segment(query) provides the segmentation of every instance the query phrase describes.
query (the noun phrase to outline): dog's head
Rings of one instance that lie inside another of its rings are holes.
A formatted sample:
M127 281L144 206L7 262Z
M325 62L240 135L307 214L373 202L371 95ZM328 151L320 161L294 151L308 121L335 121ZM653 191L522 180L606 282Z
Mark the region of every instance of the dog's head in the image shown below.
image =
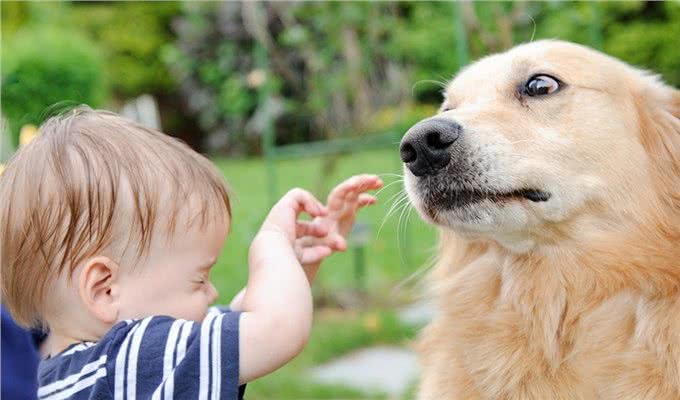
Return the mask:
M405 166L405 186L411 200L423 218L438 225L452 229L467 236L492 238L520 252L554 236L608 230L613 225L635 221L647 215L645 210L680 206L680 94L654 77L603 54L579 45L557 41L540 41L519 46L505 53L489 56L462 70L446 88L444 101L438 114L413 126L401 141L400 154Z

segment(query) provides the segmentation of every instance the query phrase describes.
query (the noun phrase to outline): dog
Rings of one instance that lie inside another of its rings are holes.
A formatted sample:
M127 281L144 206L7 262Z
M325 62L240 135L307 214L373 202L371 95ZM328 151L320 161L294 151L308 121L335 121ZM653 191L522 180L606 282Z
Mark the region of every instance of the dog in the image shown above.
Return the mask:
M504 53L488 56L461 70L447 86L439 113L413 125L400 143L406 193L422 218L440 229L440 252L431 282L439 313L421 333L416 344L422 368L419 399L680 399L680 92L662 82L660 78L592 49L564 41L546 40L520 45Z

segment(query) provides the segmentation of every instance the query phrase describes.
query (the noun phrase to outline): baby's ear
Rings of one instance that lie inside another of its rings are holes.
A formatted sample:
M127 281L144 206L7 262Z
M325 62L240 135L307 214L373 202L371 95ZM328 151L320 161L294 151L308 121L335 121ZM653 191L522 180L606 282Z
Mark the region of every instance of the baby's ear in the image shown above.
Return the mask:
M107 257L102 256L98 256L87 260L81 271L79 279L79 291L81 299L88 310L92 314L103 323L112 324L116 322L119 313L118 304L120 267L116 263Z

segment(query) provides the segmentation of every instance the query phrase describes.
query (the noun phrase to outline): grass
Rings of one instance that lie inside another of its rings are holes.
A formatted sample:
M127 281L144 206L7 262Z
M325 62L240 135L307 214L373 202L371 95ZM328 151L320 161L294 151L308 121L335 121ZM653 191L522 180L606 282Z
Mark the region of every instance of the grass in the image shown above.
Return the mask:
M398 208L391 218L385 219L391 206L401 198L402 185L395 174L402 174L396 146L392 149L369 151L338 157L328 179L322 177L321 171L328 168L328 160L313 158L279 161L276 165L278 196L294 186L310 190L323 200L328 192L335 184L352 175L362 173L380 173L387 184L395 183L378 194L378 204L361 212L358 221L369 224L371 230L370 239L365 248L365 277L359 281L355 269L354 250L350 248L347 253L336 254L325 261L314 285L314 290L317 307L313 332L307 348L293 361L275 373L249 384L247 394L249 399L302 399L381 398L379 394L361 393L346 388L312 384L305 375L305 371L312 366L357 348L380 343L405 343L414 337L415 329L401 324L391 309L398 303L410 300L414 293L410 285L403 282L426 265L436 242L434 230L425 224L413 213L409 216L408 208ZM219 302L226 303L245 285L247 277L247 252L251 241L272 204L269 199L265 164L262 159L227 160L215 159L216 163L233 189L232 206L234 214L230 233L224 250L214 270L212 279L220 293ZM339 311L337 306L352 303L363 305L353 311Z
M406 345L415 334L415 328L401 324L392 311L372 311L357 313L333 313L322 311L316 313L314 329L308 345L300 356L281 369L248 385L247 399L380 399L385 397L379 393L364 393L339 386L321 385L311 382L306 375L306 371L313 366L328 361L333 358L357 348L378 344L391 343L400 343Z

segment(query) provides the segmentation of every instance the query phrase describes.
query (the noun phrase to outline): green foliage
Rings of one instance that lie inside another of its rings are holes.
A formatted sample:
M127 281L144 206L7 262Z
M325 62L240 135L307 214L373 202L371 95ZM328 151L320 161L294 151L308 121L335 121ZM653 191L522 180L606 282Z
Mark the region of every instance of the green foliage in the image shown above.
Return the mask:
M567 40L578 43L594 47L592 32L594 30L601 32L602 28L602 21L595 18L600 14L595 13L595 7L600 7L594 3L582 2L568 3L551 3L535 10L536 32L535 39L541 39L546 38Z
M374 113L366 127L366 134L378 134L388 132L394 132L401 133L405 132L413 125L422 119L432 116L437 112L438 107L431 104L422 104L416 103L401 107L386 107Z
M27 22L28 16L28 8L32 4L28 2L8 1L0 2L0 14L2 18L0 26L3 39L8 37L21 28Z
M145 93L155 93L170 92L176 88L176 84L161 57L164 46L174 40L170 26L180 7L179 2L8 2L2 2L2 28L3 40L10 39L22 28L31 29L38 27L79 34L87 37L95 43L106 60L103 70L106 78L115 94L124 98Z
M474 60L491 53L505 50L518 43L540 38L555 38L574 41L604 50L631 63L661 72L670 83L678 83L680 57L675 49L680 29L678 3L620 2L598 3L561 2L540 3L495 1L476 3L421 2L380 3L360 2L304 2L287 4L261 3L251 7L240 3L191 5L183 8L183 28L177 31L178 42L166 60L173 65L189 99L206 130L229 136L232 143L241 142L261 131L247 132L268 98L277 98L285 105L283 113L274 117L278 144L290 143L379 132L379 128L403 128L413 121L405 113L392 111L410 109L409 103L434 105L441 101L441 90L466 60L456 52L461 41L459 23L464 22L470 59ZM249 73L260 67L272 83L264 90L255 90L247 84ZM267 49L264 62L255 58L257 49ZM395 118L388 124L383 119L388 113Z
M677 48L680 43L680 3L676 2L658 3L658 9L648 17L624 23L620 21L610 21L605 38L605 51L613 56L618 57L632 64L661 74L666 81L676 86L680 86L680 56Z
M582 3L549 3L536 10L537 38L559 38L593 46L598 34L602 39L603 51L633 65L660 73L668 83L680 86L680 54L677 50L680 36L680 2L584 2Z
M178 19L175 25L177 40L174 46L166 46L163 50L161 58L179 83L189 109L197 115L200 126L206 132L229 136L232 140L231 145L237 145L246 141L246 124L255 111L260 96L256 89L248 85L247 75L257 67L253 55L255 41L244 32L245 28L241 19L239 3L184 3L182 9L183 17ZM275 78L266 68L262 71L267 75L270 86Z
M402 61L410 70L410 82L413 87L412 94L417 99L425 99L430 102L440 100L439 91L442 89L439 84L426 84L430 81L447 82L455 73L462 66L455 51L456 41L454 4L447 2L428 3L427 7L415 4L405 6L402 11L404 15L396 20L390 27L391 37L386 45L388 53L391 57Z
M208 150L228 150L234 153L254 153L260 150L259 137L270 120L274 124L277 145L338 137L378 133L382 130L401 129L411 122L408 109L418 109L421 105L434 106L441 100L441 89L463 64L457 52L461 31L466 32L470 60L534 39L553 38L568 40L596 47L637 66L659 72L671 84L680 85L680 54L676 49L680 32L680 2L661 2L389 2L6 2L1 2L3 47L7 47L18 34L38 28L86 36L96 44L106 61L101 70L115 96L114 104L143 93L153 93L161 102L161 112L167 129L170 120L183 127L185 138L192 143L211 143ZM265 79L261 85L255 84L258 76Z
M272 3L247 4L243 3L186 3L175 27L179 41L164 52L164 59L180 82L184 94L204 129L213 135L226 135L232 148L262 133L268 117L275 126L278 144L283 144L380 132L375 128L400 129L415 121L399 113L390 113L395 119L386 123L384 109L409 109L412 97L421 98L420 93L433 94L438 102L441 85L423 84L413 85L416 79L448 76L459 66L454 52L445 50L453 47L455 39L452 23L453 7L449 4L428 3L427 7L396 3L327 3L309 2L280 5ZM266 77L262 86L253 85L251 79L256 72ZM276 114L267 108L273 103L279 104Z
M82 35L72 32L55 29L40 28L19 31L14 35L11 41L2 47L2 113L8 118L15 145L18 141L18 134L21 126L28 123L39 124L47 107L57 103L67 101L87 104L94 107L99 106L106 97L106 87L102 72L103 60L95 45Z
M175 2L111 2L106 4L90 3L75 3L71 8L68 23L95 40L103 51L107 61L105 71L113 91L118 95L123 97L134 96L144 93L155 93L173 90L175 83L161 57L163 47L173 40L170 24L172 19L179 11L179 4Z

